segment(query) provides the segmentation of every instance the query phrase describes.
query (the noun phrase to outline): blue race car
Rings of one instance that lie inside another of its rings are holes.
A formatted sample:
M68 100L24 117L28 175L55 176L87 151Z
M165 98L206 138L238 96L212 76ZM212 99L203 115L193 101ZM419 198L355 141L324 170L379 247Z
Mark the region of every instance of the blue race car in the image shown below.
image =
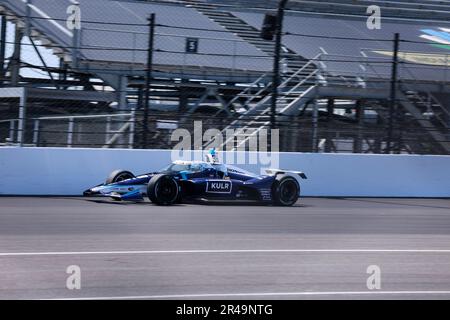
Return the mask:
M171 205L187 201L203 200L212 201L218 200L223 201L233 200L257 202L263 204L271 204L283 206L291 206L296 203L300 194L300 179L307 179L306 175L302 172L271 169L266 170L267 175L257 175L230 165L220 164L213 151L207 157L207 161L176 161L161 171L136 176L129 171L117 170L111 173L105 183L89 189L84 192L84 196L106 196L119 201L125 200L130 201L142 201L146 195L153 203L160 205Z

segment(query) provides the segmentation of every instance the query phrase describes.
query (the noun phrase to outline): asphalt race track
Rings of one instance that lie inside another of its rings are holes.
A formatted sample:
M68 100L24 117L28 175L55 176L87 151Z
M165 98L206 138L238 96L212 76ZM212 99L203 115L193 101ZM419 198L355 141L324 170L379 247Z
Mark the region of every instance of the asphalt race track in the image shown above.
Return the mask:
M19 197L0 197L0 299L105 299L109 298L152 299L402 299L450 299L450 199L421 199L303 198L292 208L228 205L181 205L170 207L160 207L147 203L123 203L100 199ZM68 266L79 266L81 273L81 289L70 290L66 287ZM381 289L368 290L367 284L369 266L379 266Z

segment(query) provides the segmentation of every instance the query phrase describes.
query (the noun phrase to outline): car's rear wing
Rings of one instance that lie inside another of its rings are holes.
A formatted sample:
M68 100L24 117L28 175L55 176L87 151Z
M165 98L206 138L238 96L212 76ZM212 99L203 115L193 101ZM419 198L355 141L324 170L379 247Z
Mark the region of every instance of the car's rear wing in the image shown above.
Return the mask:
M296 175L300 176L303 179L307 179L307 177L305 173L299 171L295 171L278 169L267 169L265 170L268 175L275 176L279 174L283 174Z

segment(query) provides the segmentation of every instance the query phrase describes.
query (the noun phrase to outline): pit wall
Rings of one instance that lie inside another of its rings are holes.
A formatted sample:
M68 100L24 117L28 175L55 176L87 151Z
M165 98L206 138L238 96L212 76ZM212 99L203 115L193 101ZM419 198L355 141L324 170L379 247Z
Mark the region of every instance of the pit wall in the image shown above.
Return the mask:
M303 196L384 197L450 197L450 156L404 155L317 154L307 153L280 153L272 156L271 163L282 169L306 172L308 177L301 186ZM138 174L157 171L171 163L173 154L170 150L85 149L55 148L28 148L4 147L0 150L0 195L81 195L84 190L105 181L109 173L116 169L126 169ZM236 166L260 174L262 167L257 164L249 164L245 165L235 164ZM252 162L260 154L253 154ZM197 153L197 160L202 156ZM267 167L273 167L270 163Z

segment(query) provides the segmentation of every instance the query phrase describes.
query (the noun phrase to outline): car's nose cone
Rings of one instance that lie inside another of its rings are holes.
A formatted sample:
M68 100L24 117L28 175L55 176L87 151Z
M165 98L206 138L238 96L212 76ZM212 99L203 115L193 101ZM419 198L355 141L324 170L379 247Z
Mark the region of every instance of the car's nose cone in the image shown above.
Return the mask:
M83 196L89 196L100 195L100 192L98 191L94 191L91 189L87 189L89 190L85 190L83 193Z

